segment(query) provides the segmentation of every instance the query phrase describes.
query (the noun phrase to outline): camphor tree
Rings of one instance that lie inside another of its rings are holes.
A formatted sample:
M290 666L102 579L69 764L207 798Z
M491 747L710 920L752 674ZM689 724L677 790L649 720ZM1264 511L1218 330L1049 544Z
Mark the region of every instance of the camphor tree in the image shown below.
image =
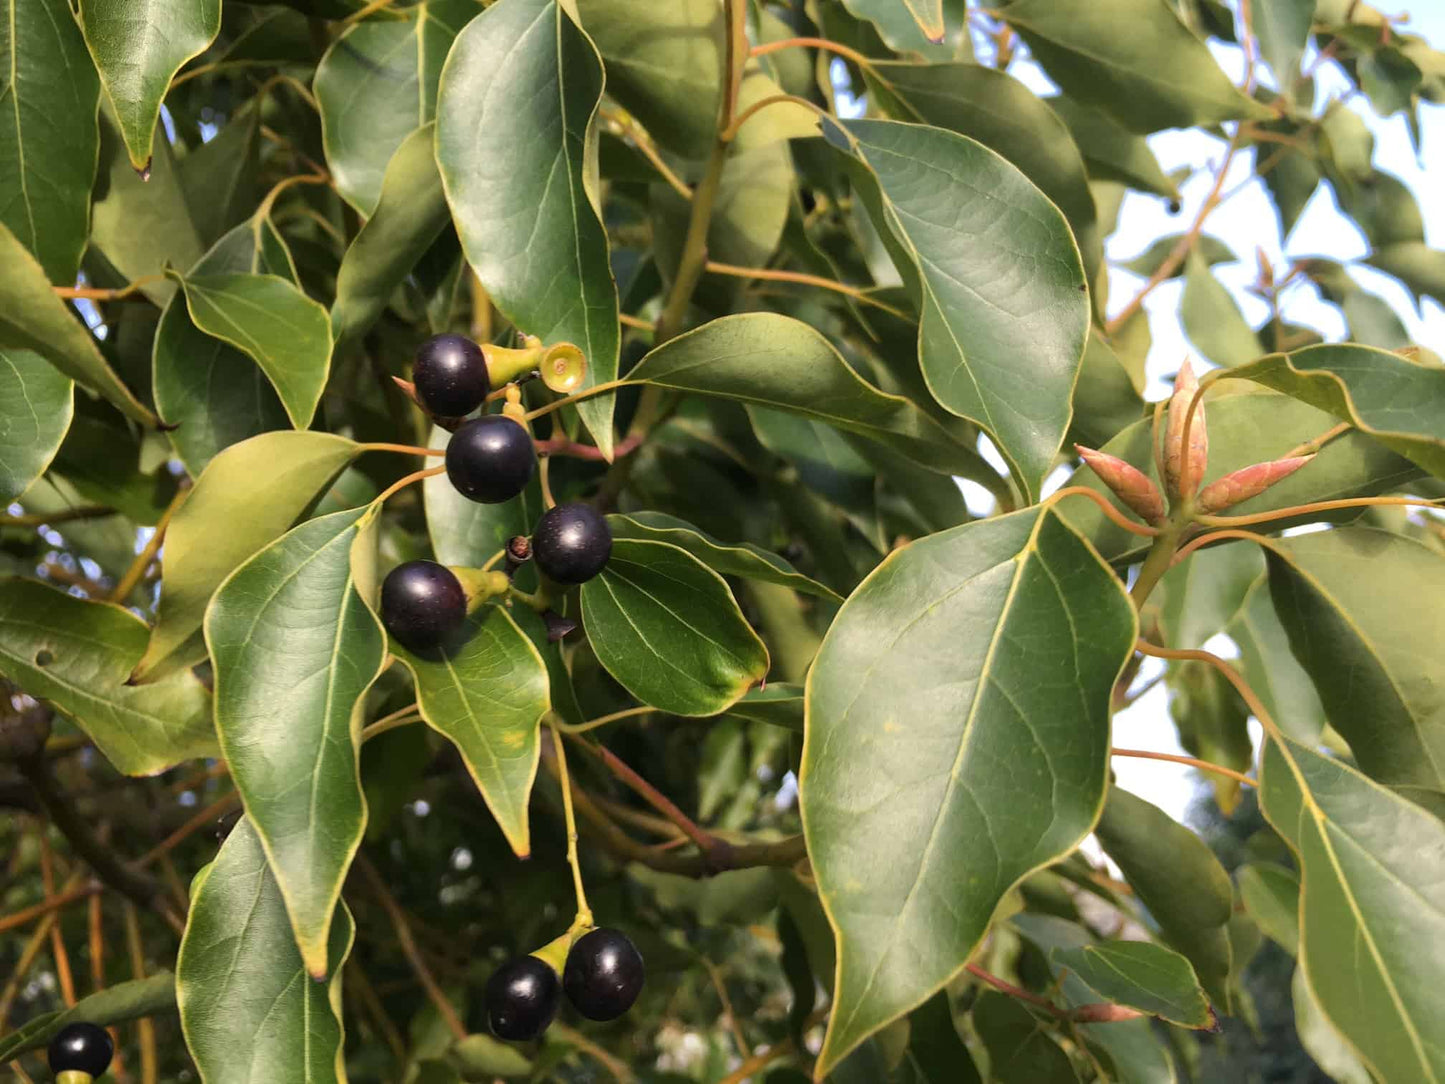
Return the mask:
M1386 304L1329 261L1261 262L1255 290L1275 315L1254 330L1210 269L1231 254L1205 233L1231 165L1250 162L1287 232L1321 183L1370 241L1369 262L1420 295L1445 298L1445 253L1430 249L1410 190L1376 168L1359 114L1312 92L1315 72L1339 69L1382 116L1445 98L1445 59L1395 19L1353 0L1009 0L966 11L961 0L231 0L9 0L0 68L0 803L0 1060L23 1080L384 1081L1012 1082L1193 1080L1223 1021L1252 1019L1245 970L1265 937L1293 956L1299 1042L1338 1081L1445 1081L1445 532L1427 507L1445 492L1445 371ZM1232 877L1198 836L1111 781L1110 718L1138 693L1145 657L1165 658L1179 736L1226 814L1249 788L1265 819ZM1148 282L1133 296L1108 298L1103 246L1124 207L1181 199L1144 137L1175 127L1213 136L1212 189L1130 267ZM1197 351L1166 403L1142 401L1150 290L1182 275L1184 324ZM1280 317L1281 294L1313 289L1342 308L1355 342L1329 343ZM1008 71L1028 55L1062 91L1041 99ZM1210 39L1244 54L1239 86L1215 62ZM992 514L970 514L958 478L991 494ZM1221 631L1240 649L1231 662L1202 649ZM839 116L834 78L867 112ZM1079 850L1092 832L1112 865Z

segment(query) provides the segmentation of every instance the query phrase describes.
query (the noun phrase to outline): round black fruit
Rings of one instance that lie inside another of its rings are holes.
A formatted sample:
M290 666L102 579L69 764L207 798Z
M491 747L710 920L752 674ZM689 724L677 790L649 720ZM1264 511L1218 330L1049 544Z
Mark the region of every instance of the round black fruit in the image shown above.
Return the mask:
M549 578L558 583L570 585L584 583L601 571L610 557L612 546L612 535L604 517L589 505L575 503L556 506L545 513L536 524L532 540L533 557L539 569Z
M503 415L487 415L465 422L452 435L446 449L445 461L448 477L457 491L473 501L490 504L504 502L518 495L526 487L536 468L536 456L531 436L522 425Z
M569 1000L584 1017L596 1021L610 1021L625 1013L637 999L644 982L644 962L639 952L627 936L615 929L598 927L573 943L564 968L563 986Z
M460 335L442 334L426 341L418 348L414 359L413 380L418 400L433 414L445 417L463 417L478 408L490 390L489 374L484 356L476 343Z
M498 1038L511 1041L524 1041L534 1039L546 1029L555 1015L560 999L560 984L556 973L551 966L535 956L523 956L511 960L496 971L487 982L485 996L489 1026Z
M53 1038L48 1048L48 1062L53 1074L71 1071L87 1072L91 1077L101 1077L111 1062L114 1049L112 1039L105 1029L89 1022L78 1022L67 1025Z
M384 580L381 591L381 615L384 626L394 639L412 651L427 651L439 646L461 628L466 618L467 604L465 593L456 576L444 566L428 560L417 560L398 565Z

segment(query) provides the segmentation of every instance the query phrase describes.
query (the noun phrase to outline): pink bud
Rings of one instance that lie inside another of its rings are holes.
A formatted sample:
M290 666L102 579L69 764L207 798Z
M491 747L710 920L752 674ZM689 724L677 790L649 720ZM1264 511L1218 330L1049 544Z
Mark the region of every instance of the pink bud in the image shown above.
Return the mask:
M1189 433L1189 449L1183 447L1185 419L1199 385L1187 358L1179 369L1169 405L1165 444L1165 481L1168 492L1174 497L1191 495L1198 487L1207 464L1208 442L1204 403L1201 399L1195 410ZM1188 493L1183 492L1183 476L1187 462Z
M1206 514L1214 513L1256 496L1308 463L1314 456L1308 455L1255 464L1231 473L1211 483L1199 492L1197 504L1199 511Z
M1076 449L1084 461L1121 501L1141 518L1151 524L1161 522L1165 515L1164 501L1153 481L1125 460L1075 444Z

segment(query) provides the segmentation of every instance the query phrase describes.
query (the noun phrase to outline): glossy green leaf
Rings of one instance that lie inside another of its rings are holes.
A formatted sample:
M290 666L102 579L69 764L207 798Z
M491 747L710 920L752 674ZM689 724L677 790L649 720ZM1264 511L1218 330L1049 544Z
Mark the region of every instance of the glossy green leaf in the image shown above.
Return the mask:
M1293 1003L1296 1031L1301 1045L1320 1068L1337 1084L1376 1084L1376 1079L1362 1063L1352 1047L1329 1022L1311 989L1302 967L1296 967L1291 985L1291 998Z
M1109 690L1132 649L1137 622L1120 583L1091 549L1052 512L1035 508L938 533L895 552L855 591L833 622L808 678L806 739L800 783L804 825L819 891L840 941L835 1011L819 1062L824 1071L884 1024L915 1007L959 972L980 940L1001 897L1027 874L1069 852L1092 827L1103 799L1107 764ZM906 706L896 695L901 686L910 690Z
M643 511L609 516L608 520L614 540L624 538L668 543L688 552L717 573L778 584L803 593L841 601L838 595L826 586L801 574L786 560L750 543L722 543L681 519L661 512Z
M1184 237L1181 233L1161 237L1151 244L1149 248L1138 256L1120 266L1147 280L1159 270ZM1239 258L1226 242L1211 235L1205 234L1200 236L1191 251L1191 256L1197 256L1208 266L1223 263L1236 262ZM1184 273L1186 267L1182 265L1175 268L1171 278Z
M1203 988L1214 1003L1227 1010L1230 1005L1228 984L1231 968L1231 950L1226 928L1233 909L1233 891L1227 874L1202 839L1150 803L1116 787L1111 791L1095 833L1106 853L1117 864L1139 900L1158 925L1165 941L1189 959Z
M387 167L376 208L348 248L337 275L335 302L330 315L336 341L356 340L376 322L397 289L451 219L434 157L434 125L428 124L412 132L400 145Z
M219 584L248 558L287 531L361 449L351 440L325 433L282 431L260 435L227 448L210 463L169 525L166 542L166 565L157 621L143 658L137 663L131 680L151 681L177 669L192 666L207 655L201 628L206 605Z
M162 970L144 979L118 983L82 999L69 1009L45 1013L31 1019L21 1027L0 1039L0 1059L8 1063L28 1052L45 1048L58 1032L67 1025L80 1021L104 1025L118 1024L145 1017L174 1012L176 1004L174 975Z
M965 6L963 0L843 0L843 5L855 18L868 20L876 28L877 34L888 47L901 53L918 53L931 60L969 59L972 45L965 27ZM830 36L838 37L838 29L825 17Z
M1288 355L1274 354L1228 374L1231 378L1251 380L1297 398L1352 424L1438 477L1445 477L1445 370L1419 365L1389 352L1352 344L1308 347Z
M1343 527L1335 530L1266 541L1270 593L1294 654L1313 681L1332 726L1349 742L1361 769L1375 779L1389 785L1445 791L1445 665L1433 646L1445 640L1445 558L1421 543L1375 528Z
M129 687L125 680L144 647L147 633L144 622L119 605L76 598L64 591L30 580L0 579L0 671L33 697L45 699L79 726L118 770L129 775L153 775L187 759L215 755L217 747L211 719L211 696L193 673L183 671L147 687Z
M480 10L474 0L427 0L414 6L405 20L370 19L352 25L336 38L316 69L314 89L320 113L326 159L340 194L364 216L373 216L384 191L384 173L397 150L414 131L434 119L441 68L458 32Z
M1137 133L1205 125L1233 119L1267 120L1273 114L1241 93L1218 66L1205 43L1190 32L1170 6L1157 0L1008 0L999 13L1018 32L1047 73L1069 96L1107 112Z
M881 392L862 380L821 334L800 321L770 312L726 316L678 337L648 355L629 373L628 380L786 410L873 439L930 469L974 477L985 468L977 452L957 440L910 400Z
M1123 359L1095 333L1090 334L1078 380L1073 392L1073 414L1069 439L1093 448L1101 447L1143 416L1145 409L1135 375Z
M67 376L113 403L122 413L143 424L153 426L158 420L123 383L101 354L92 335L71 308L54 294L43 269L9 229L0 223L0 265L7 269L0 281L0 348L34 351Z
M1036 495L1069 425L1072 392L1081 364L1089 323L1088 293L1079 251L1061 213L1016 167L979 143L953 133L891 121L859 120L825 124L825 138L860 167L854 171L870 215L921 312L918 347L923 375L935 399L946 408L983 426L994 438L1030 500Z
M69 429L73 410L73 382L39 355L27 350L0 349L0 506L7 505L22 493L46 470Z
M1191 342L1207 359L1222 367L1236 367L1254 360L1264 352L1258 337L1243 315L1233 295L1212 273L1203 255L1192 251L1185 263L1185 284L1180 313L1185 331Z
M0 100L10 99L0 113L0 220L36 258L50 282L64 286L74 282L89 231L91 186L96 170L99 137L94 120L99 98L99 83L80 32L68 9L46 0L10 0L7 19L0 20Z
M610 269L608 240L599 216L592 123L603 88L603 70L596 48L557 0L497 0L459 34L444 69L438 94L436 154L447 198L468 261L497 307L520 328L549 342L569 341L581 348L588 361L587 386L617 378L619 335L616 286ZM613 394L581 402L578 411L604 454L611 455Z
M761 722L791 730L801 734L804 730L805 699L804 686L784 682L768 683L765 687L751 689L727 710L728 716L755 722Z
M430 657L418 656L392 641L389 649L412 672L423 721L454 743L498 825L517 856L528 857L531 848L528 805L539 762L542 718L551 708L548 671L540 652L503 607L487 604L470 616L459 645Z
M972 1013L974 1028L989 1055L990 1080L998 1084L1074 1084L1085 1079L1044 1023L1020 1001L994 990L985 990L976 1000Z
M617 681L641 702L681 716L708 716L723 712L769 672L768 650L742 616L725 581L691 553L667 542L618 538L606 568L581 588L582 621L589 641L600 662Z
M1199 550L1167 573L1149 603L1159 602L1159 617L1163 639L1171 648L1199 649L1215 634L1223 631L1244 605L1245 597L1264 571L1263 559L1257 547L1246 544L1228 544Z
M1241 654L1236 665L1281 728L1293 739L1308 744L1317 742L1325 726L1325 712L1312 680L1293 655L1287 634L1277 615L1266 576L1262 574L1251 587L1238 610L1224 630L1234 641Z
M203 244L213 245L230 230L248 220L262 197L260 182L262 138L260 134L262 102L255 100L235 111L213 137L187 154L178 164L178 175L192 221Z
M190 911L176 966L176 997L186 1044L206 1084L242 1084L262 1080L339 1084L344 1083L341 971L352 944L355 927L345 906L331 929L324 981L313 981L307 974L293 937L282 895L272 875L258 834L245 817L231 829L215 861L199 873L192 885Z
M1091 180L1117 182L1139 191L1150 192L1168 199L1178 199L1180 194L1176 184L1163 170L1145 138L1117 123L1108 113L1089 107L1070 97L1058 96L1047 99L1047 103L1064 121L1084 158Z
M1052 953L1053 962L1070 970L1101 995L1102 1000L1127 1006L1189 1028L1204 1028L1213 1025L1214 1019L1191 965L1185 957L1152 942L1130 941L1110 941Z
M1246 864L1237 871L1237 882L1241 897L1247 911L1264 933L1292 955L1298 955L1300 886L1299 878L1294 871L1274 863L1260 862Z
M1445 825L1431 813L1378 785L1344 763L1292 742L1283 746L1268 742L1261 771L1261 806L1266 816L1295 852L1301 866L1300 966L1324 1016L1348 1040L1378 1079L1392 1084L1438 1079L1445 1075L1445 1052L1434 1024L1445 1014L1445 992L1438 980L1445 951L1445 910L1438 887L1445 879Z
M253 359L234 346L199 329L192 321L184 296L178 293L167 302L155 333L152 355L152 377L156 406L163 420L176 428L167 433L176 453L194 479L222 449L263 432L289 428L290 422L273 386ZM296 281L296 273L283 240L269 221L258 228L249 220L229 230L191 270L195 274L260 272Z
M206 612L204 629L214 671L216 731L251 824L261 840L285 903L305 966L313 978L326 975L329 932L344 878L365 830L366 812L357 763L363 696L382 669L386 636L353 583L352 552L368 509L360 507L305 522L247 560L218 588Z
M80 27L103 86L115 112L133 168L143 173L148 166L161 105L173 77L185 62L203 52L217 36L221 20L221 0L82 0L79 12Z
M181 279L191 320L202 331L243 351L259 365L274 387L295 428L304 429L310 425L329 373L333 342L329 318L324 307L309 298L289 279L270 274L222 272L188 275Z

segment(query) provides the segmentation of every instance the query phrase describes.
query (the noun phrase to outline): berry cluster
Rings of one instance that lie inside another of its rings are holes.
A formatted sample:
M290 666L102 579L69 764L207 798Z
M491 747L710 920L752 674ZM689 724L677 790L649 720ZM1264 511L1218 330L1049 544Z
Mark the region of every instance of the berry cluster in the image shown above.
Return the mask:
M63 1027L50 1042L47 1052L49 1067L58 1080L63 1079L69 1084L77 1084L97 1078L104 1074L112 1059L114 1048L112 1039L105 1029L88 1022L76 1022Z
M456 426L445 450L445 473L456 490L470 500L494 505L514 498L526 488L538 466L532 436L519 414L481 414ZM432 561L418 560L400 565L385 578L381 594L381 616L386 629L395 640L412 651L432 652L454 640L473 602L455 571ZM564 587L579 585L601 572L611 554L612 537L604 517L587 504L573 503L551 508L540 517L524 550L547 580ZM492 390L486 355L474 342L459 335L444 334L427 341L417 350L413 371L413 391L420 405L438 419L462 418L482 406ZM517 561L520 556L509 547L509 559Z
M537 955L519 956L500 967L489 980L486 989L486 1004L490 1029L499 1039L522 1041L538 1038L553 1020L563 991L580 1014L592 1021L609 1021L618 1018L634 1004L644 984L644 959L628 937L616 929L595 928L575 941L569 950L560 982L553 966Z

